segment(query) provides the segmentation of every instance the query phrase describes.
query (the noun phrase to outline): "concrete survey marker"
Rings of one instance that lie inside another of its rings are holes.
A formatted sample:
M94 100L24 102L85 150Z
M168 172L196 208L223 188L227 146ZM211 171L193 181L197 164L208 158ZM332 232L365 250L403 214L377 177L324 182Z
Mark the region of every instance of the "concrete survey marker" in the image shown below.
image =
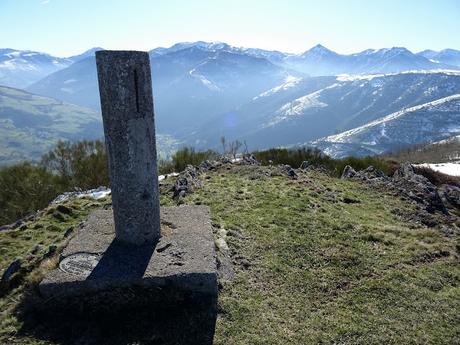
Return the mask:
M43 298L40 308L63 308L67 310L85 310L84 305L89 305L88 311L100 307L111 312L134 305L152 309L152 303L179 305L186 300L199 302L208 301L214 306L217 298L217 284L216 257L209 208L204 206L187 206L162 208L160 213L153 103L149 59L148 53L125 51L98 51L96 57L102 112L112 194L112 209L94 211L62 252L59 267L50 272L40 284L39 289ZM161 223L163 223L163 237L161 233Z
M88 253L76 253L62 259L59 264L59 268L64 272L79 276L80 275L89 275L99 262L100 256L96 254Z

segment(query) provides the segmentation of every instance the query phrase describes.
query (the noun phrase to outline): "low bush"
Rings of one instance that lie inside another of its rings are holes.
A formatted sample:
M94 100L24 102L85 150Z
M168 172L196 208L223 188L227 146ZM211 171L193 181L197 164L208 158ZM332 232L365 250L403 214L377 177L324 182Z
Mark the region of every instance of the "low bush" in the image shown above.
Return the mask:
M276 165L281 164L288 164L295 168L299 167L303 161L307 161L311 164L321 166L330 172L334 176L340 176L345 166L350 165L356 170L361 170L371 166L371 165L389 175L393 173L396 169L398 164L396 162L380 157L349 157L341 159L334 159L321 152L318 148L304 148L292 149L276 148L267 150L253 152L254 156L264 165L272 164Z
M422 163L438 163L447 162L460 159L460 138L453 138L443 142L437 143L426 143L409 146L384 155L386 158L390 158L399 162Z
M199 165L203 161L212 159L216 159L219 155L214 151L210 150L204 151L197 151L193 148L189 147L184 147L173 154L170 160L163 160L159 161L158 168L160 174L164 174L174 172L180 172L184 170L187 165Z
M417 174L425 176L430 182L437 186L439 186L443 184L447 184L454 185L460 187L460 177L456 176L451 176L434 170L428 167L420 166L416 166L418 167L414 167L414 169Z
M67 190L81 189L85 190L95 188L101 186L109 186L109 182L107 162L107 157L103 141L95 140L97 141L83 141L74 143L59 141L53 150L43 156L41 164L51 172L57 174L61 188Z
M60 187L59 177L51 173L44 167L25 162L1 169L0 172L0 225L10 223L20 218L33 211L44 208L48 203L63 191Z

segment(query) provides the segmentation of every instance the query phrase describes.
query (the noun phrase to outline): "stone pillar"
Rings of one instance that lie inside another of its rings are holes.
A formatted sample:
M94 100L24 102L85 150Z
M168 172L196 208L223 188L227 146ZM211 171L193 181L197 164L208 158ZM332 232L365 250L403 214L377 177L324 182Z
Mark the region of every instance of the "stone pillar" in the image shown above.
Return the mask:
M96 58L101 105L108 161L110 181L111 185L116 238L121 241L137 245L148 243L156 243L160 237L160 215L155 134L153 100L149 56L147 52L131 51L97 51Z

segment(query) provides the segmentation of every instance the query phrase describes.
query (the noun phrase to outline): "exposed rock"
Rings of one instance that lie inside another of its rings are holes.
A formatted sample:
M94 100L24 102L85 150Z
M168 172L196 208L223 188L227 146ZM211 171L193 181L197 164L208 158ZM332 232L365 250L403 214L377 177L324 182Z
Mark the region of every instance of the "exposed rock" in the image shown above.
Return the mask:
M416 174L412 166L412 165L406 163L401 165L399 169L394 172L393 179L394 185L405 192L411 199L426 206L426 210L431 213L439 211L447 215L447 210L441 198L435 185L434 185L424 176Z
M214 170L216 169L216 163L218 162L211 162L208 160L204 160L206 161L201 162L198 168L199 168L199 170L204 172Z
M228 157L224 155L220 157L219 160L221 163L226 164L231 164L232 162L232 160Z
M408 198L419 204L423 207L413 218L428 226L434 226L439 221L431 216L436 212L446 215L448 214L448 208L457 207L460 203L460 188L453 186L446 186L438 188L434 185L425 177L416 173L412 165L406 163L401 165L392 177L388 177L381 171L371 166L366 169L356 172L351 166L346 166L342 174L342 178L352 178L359 179L375 187L386 191L390 190L396 195Z
M36 244L32 250L31 249L31 254L35 255L36 254L43 250L43 246L38 244L37 245Z
M351 166L347 165L344 169L341 176L342 179L351 178L355 177L357 174L356 172Z
M299 169L307 169L311 164L307 161L303 161L300 166Z
M61 213L68 215L72 214L72 210L69 208L63 205L58 205L56 209Z
M20 270L22 264L22 260L21 258L17 258L12 262L4 272L0 280L0 283L4 283L8 281L12 276Z
M455 208L460 209L460 188L456 186L450 185L442 185L438 188L438 192L444 204L453 208Z
M362 176L366 179L373 179L377 178L384 179L388 179L388 176L383 172L379 170L372 166L370 166L364 170L360 172Z
M244 155L243 156L243 163L251 165L260 165L260 162L256 159L254 155L250 154L246 154Z
M50 214L57 220L61 222L64 222L65 220L64 216L59 212L55 211Z
M70 236L74 231L74 228L73 227L69 227L68 230L67 228L64 234L64 238L66 238Z
M282 171L286 174L292 179L297 179L297 174L294 170L290 165L284 165L282 166L281 167Z
M196 168L191 165L188 165L183 172L180 173L177 179L172 188L174 198L184 197L188 193L193 191L193 188L201 186L201 182L198 177L199 172Z
M358 178L362 180L382 179L384 180L389 178L381 171L372 166L370 166L367 168L363 170L356 172L351 166L347 165L343 170L341 178Z
M55 255L53 254L55 254L57 250L57 246L55 245L50 245L48 248L47 252L43 255L43 258L49 258L53 256Z

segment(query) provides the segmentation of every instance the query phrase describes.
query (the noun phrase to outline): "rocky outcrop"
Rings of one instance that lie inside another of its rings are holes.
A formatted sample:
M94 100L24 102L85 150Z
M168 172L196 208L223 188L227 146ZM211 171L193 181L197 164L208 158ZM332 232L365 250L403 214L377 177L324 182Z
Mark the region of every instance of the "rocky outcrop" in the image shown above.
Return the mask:
M199 179L199 169L198 169L191 165L188 165L183 172L180 173L176 181L172 187L173 197L176 198L185 197L186 194L190 192L195 188L201 186L201 182Z
M435 214L450 215L449 211L460 210L460 188L450 185L443 185L438 187L433 184L425 177L416 173L416 172L411 164L404 163L394 172L393 176L388 176L371 166L364 170L356 171L350 166L346 166L342 173L342 178L346 179L350 178L359 179L378 188L381 188L388 191L393 191L393 193L410 199L422 206L423 213L419 217L423 223L431 226L434 224L432 218L428 214Z
M307 169L311 164L307 161L303 161L300 166L299 169Z
M1 284L6 284L14 274L18 272L21 268L22 263L22 259L21 258L17 258L9 265L2 275L0 281Z
M252 165L256 165L259 166L260 164L260 162L256 159L254 155L250 154L246 154L244 155L243 156L243 160L242 160L244 164Z
M412 199L421 204L424 204L427 211L431 213L439 211L447 215L447 209L439 195L438 188L434 185L424 176L416 174L412 165L405 163L400 166L398 170L396 170L393 176L393 182L396 188L401 189Z
M352 178L356 176L357 174L357 173L351 166L347 165L344 169L341 176L342 179Z
M297 174L293 168L289 165L282 165L281 168L282 172L289 176L292 179L297 179Z

